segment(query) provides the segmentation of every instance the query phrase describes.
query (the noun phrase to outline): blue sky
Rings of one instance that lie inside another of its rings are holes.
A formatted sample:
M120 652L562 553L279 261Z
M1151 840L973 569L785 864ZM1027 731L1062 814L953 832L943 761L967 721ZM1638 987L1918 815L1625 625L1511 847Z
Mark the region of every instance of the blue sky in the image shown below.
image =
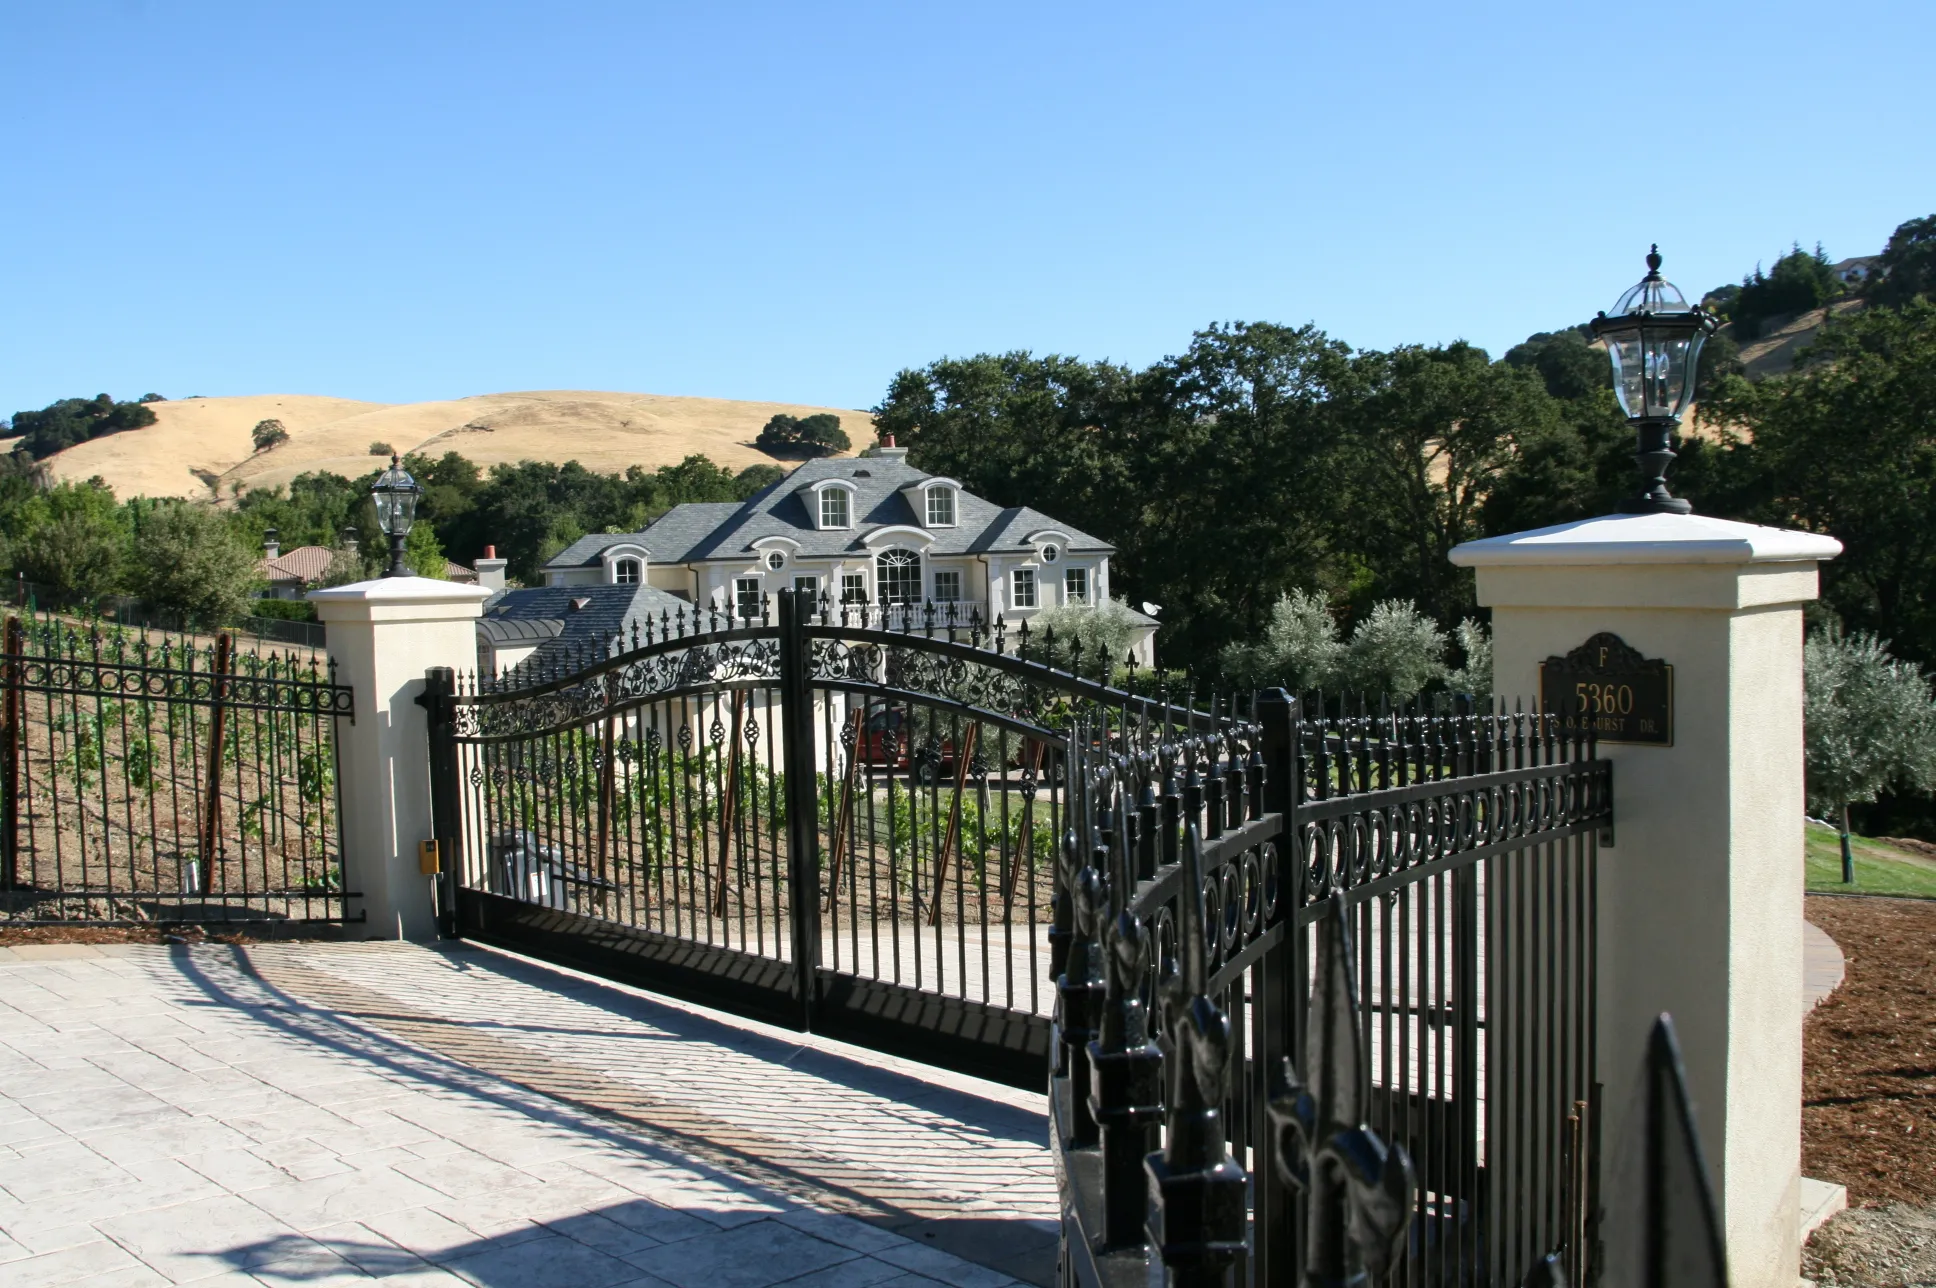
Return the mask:
M0 414L72 395L318 393L397 402L527 388L601 388L868 407L897 369L951 354L1020 348L1149 363L1213 320L1310 321L1359 347L1469 339L1492 350L1611 305L1658 240L1670 275L1692 294L1732 279L1800 239L1839 257L1876 251L1899 221L1936 211L1936 140L1927 93L1936 4L1647 4L706 4L0 0Z

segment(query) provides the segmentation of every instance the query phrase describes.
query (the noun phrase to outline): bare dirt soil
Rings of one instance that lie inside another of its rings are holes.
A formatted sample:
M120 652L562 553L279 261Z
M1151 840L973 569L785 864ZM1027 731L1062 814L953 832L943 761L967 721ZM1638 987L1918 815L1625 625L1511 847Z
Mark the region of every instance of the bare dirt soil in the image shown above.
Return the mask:
M1910 900L1817 897L1807 900L1807 917L1834 937L1846 956L1845 983L1808 1016L1804 1034L1803 1173L1847 1186L1852 1207L1815 1233L1804 1251L1804 1276L1843 1288L1889 1288L1936 1283L1936 902Z

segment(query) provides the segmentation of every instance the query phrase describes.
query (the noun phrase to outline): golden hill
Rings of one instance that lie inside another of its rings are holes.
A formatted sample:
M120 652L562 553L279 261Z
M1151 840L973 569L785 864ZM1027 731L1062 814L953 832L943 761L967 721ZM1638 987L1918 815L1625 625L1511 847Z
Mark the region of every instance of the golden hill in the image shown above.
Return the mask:
M592 391L533 391L394 405L312 395L267 395L197 398L151 404L159 419L153 426L91 440L57 454L47 461L58 480L102 477L118 496L229 497L235 490L285 484L298 473L325 470L353 478L379 466L370 445L383 442L402 454L458 452L483 467L522 460L576 461L597 472L619 472L634 464L654 469L700 453L733 470L778 460L752 446L760 429L776 412L801 416L831 411L858 448L873 439L870 416L864 411L788 404ZM253 452L252 429L263 419L280 420L290 440L263 453Z

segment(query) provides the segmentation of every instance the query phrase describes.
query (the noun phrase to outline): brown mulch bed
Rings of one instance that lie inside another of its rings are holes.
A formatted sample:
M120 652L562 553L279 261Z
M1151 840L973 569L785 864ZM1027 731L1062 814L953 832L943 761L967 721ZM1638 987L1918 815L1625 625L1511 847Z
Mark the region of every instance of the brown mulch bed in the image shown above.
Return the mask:
M1841 946L1848 966L1844 984L1807 1017L1804 1035L1803 1174L1846 1185L1852 1205L1936 1202L1936 903L1918 900L1810 897L1806 915Z

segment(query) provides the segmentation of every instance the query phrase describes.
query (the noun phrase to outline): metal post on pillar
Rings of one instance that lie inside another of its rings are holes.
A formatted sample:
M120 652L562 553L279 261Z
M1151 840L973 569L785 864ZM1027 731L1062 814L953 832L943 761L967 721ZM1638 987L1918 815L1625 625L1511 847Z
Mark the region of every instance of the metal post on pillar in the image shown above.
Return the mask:
M812 609L811 597L792 590L779 591L779 667L783 753L785 763L792 964L796 982L796 1025L803 1031L812 1031L818 988L820 905L818 837L817 756L814 739L812 693L808 678L809 657L804 625Z
M452 939L458 935L455 897L457 868L460 861L459 784L456 743L455 703L456 673L452 667L431 667L425 671L425 690L416 700L428 713L431 820L437 867L432 876L439 936Z

